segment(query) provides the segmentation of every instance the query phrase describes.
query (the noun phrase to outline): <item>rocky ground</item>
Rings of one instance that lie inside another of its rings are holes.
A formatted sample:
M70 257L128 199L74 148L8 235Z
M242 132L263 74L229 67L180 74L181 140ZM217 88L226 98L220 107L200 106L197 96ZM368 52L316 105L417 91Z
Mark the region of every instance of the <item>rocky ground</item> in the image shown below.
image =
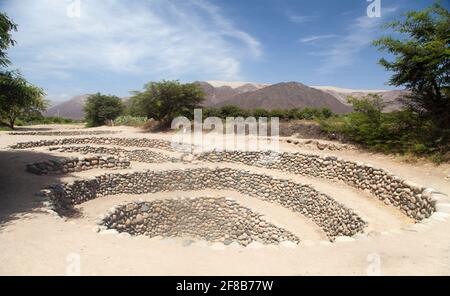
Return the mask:
M103 219L103 225L110 229L115 229L122 233L128 233L132 235L145 235L151 237L159 236L166 237L179 237L188 236L198 239L202 239L212 242L221 242L225 245L230 245L234 242L236 246L246 246L254 242L260 242L266 244L277 244L284 241L299 242L298 238L294 235L283 229L277 227L249 209L241 206L233 200L229 198L201 197L186 199L158 200L151 202L135 202L116 207L108 216Z
M46 161L44 161L27 164L26 168L28 172L39 175L54 174L65 174L87 170L95 168L114 169L122 169L130 166L130 160L116 156L105 156L97 155L90 157L74 157L62 159L50 158Z
M170 157L164 154L156 152L146 149L126 149L114 147L97 146L63 146L61 147L49 147L49 151L56 151L66 153L79 153L84 154L107 155L112 155L121 157L133 161L145 162L152 163L158 163L171 161L174 162L180 161L180 158Z
M381 176L383 186L379 187L363 180L355 167L355 173L347 172L350 179L329 178L319 169L328 166L335 173L342 175L332 163L318 165L313 158L297 171L286 168L286 163L294 163L297 158L279 162L275 165L258 165L247 156L246 161L232 161L223 158L218 161L187 158L166 144L171 138L171 133L147 134L136 129L123 127L84 129L54 125L39 127L22 135L10 135L6 132L0 133L0 264L0 274L70 274L74 272L87 275L100 274L177 274L181 275L230 274L279 274L283 275L334 274L357 275L373 274L406 275L430 274L450 275L450 236L446 202L439 202L439 214L428 214L429 207L425 195L416 190L432 187L438 191L443 201L450 192L449 165L436 166L428 163L406 164L387 156L369 153L323 140L303 145L293 143L299 139L285 138L279 148L284 152L294 152L309 157L337 157L342 161L368 163L374 167L368 171L375 181ZM127 153L139 156L131 160L130 167L119 170L125 174L133 174L150 170L163 173L170 170L215 169L231 169L271 177L276 183L270 192L285 192L289 182L307 185L342 205L343 212L336 222L343 221L346 208L366 223L363 232L349 237L337 237L335 242L329 242L328 235L310 215L288 208L283 203L263 198L253 191L235 190L240 187L202 187L178 189L174 187L152 192L119 192L113 195L106 194L74 205L78 215L71 217L58 217L44 205L42 197L34 195L49 184L89 180L104 174L118 174L110 168L95 168L70 172L64 175L35 175L26 171L26 164L44 162L51 158L63 160L69 157L90 157L95 154L122 156ZM42 141L53 146L37 145L24 145L17 149L9 149L10 145L31 141ZM390 173L398 178L392 188L387 189ZM152 216L154 206L164 210L164 215ZM86 139L79 143L73 143L75 138ZM217 219L207 219L207 213ZM223 198L232 197L234 201Z

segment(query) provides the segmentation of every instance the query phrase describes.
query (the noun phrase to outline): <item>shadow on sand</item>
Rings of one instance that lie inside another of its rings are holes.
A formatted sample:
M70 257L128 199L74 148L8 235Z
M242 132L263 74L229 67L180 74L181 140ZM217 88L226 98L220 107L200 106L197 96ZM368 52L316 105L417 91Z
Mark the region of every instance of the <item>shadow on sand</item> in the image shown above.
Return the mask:
M33 162L45 160L49 158L60 159L64 157L58 157L53 155L40 152L23 150L2 150L0 153L0 230L13 221L19 219L26 219L28 214L34 212L42 207L42 197L38 196L39 191L49 185L61 182L62 175L45 175L39 176L26 171L26 164Z

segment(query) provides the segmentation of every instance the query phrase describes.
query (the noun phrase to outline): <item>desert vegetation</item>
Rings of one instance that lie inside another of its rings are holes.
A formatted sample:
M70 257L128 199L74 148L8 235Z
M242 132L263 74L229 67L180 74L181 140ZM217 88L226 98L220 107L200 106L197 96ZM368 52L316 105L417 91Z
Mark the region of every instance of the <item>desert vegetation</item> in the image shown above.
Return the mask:
M14 129L16 121L19 117L45 110L47 103L43 98L45 94L43 90L39 87L35 86L30 83L22 76L18 70L12 70L7 68L11 63L5 51L11 46L15 46L15 42L12 38L11 32L17 30L17 26L6 14L0 13L0 122L4 122L9 128Z
M382 57L380 64L393 74L389 82L392 86L405 88L409 91L400 98L404 109L384 113L386 105L379 95L373 94L360 98L348 97L348 104L352 106L352 112L345 114L335 114L328 108L302 108L266 110L262 108L244 109L234 105L226 105L219 107L201 107L206 95L200 86L194 83L181 83L176 80L164 80L145 84L142 91L133 91L131 97L126 102L113 95L96 94L89 97L84 108L87 126L97 126L106 124L144 126L148 119L154 120L158 128L167 129L174 117L185 116L192 120L194 108L203 108L203 117L217 117L223 119L230 117L278 117L281 121L300 120L312 120L318 122L325 133L338 134L371 150L387 153L429 157L436 162L449 161L450 125L450 91L449 87L450 55L449 47L450 25L450 13L441 5L437 3L422 11L411 11L398 20L384 25L398 34L393 37L387 36L374 41L373 45L393 56L392 62ZM0 76L0 120L6 129L13 129L15 125L23 125L41 123L70 123L74 121L56 117L45 117L40 114L48 105L43 98L45 94L42 89L29 83L18 71L6 69L10 64L6 52L7 48L16 45L10 33L17 30L17 25L3 13L0 17L1 24L0 63L2 69Z
M118 97L110 95L105 95L98 93L97 94L90 96L87 101L84 108L85 114L85 119L87 123L87 126L91 127L103 125L112 122L119 116L123 114L124 106L122 100Z
M144 116L160 121L163 126L168 127L173 119L178 116L192 116L195 108L199 108L204 98L204 94L200 88L196 85L191 83L183 84L177 81L168 81L164 80L160 82L150 82L144 86L144 91L134 91L131 99L130 100L130 114L137 116Z
M372 95L361 99L349 98L349 102L353 104L353 112L345 116L337 117L322 122L322 126L326 131L343 133L356 142L360 143L369 148L377 151L428 156L436 162L450 161L450 82L450 12L437 3L423 11L406 13L403 19L386 24L386 28L391 28L403 38L385 37L374 41L374 45L394 56L393 62L382 58L379 63L388 70L394 73L389 82L393 86L404 86L410 92L401 98L405 110L388 113L383 113L384 104L379 96Z

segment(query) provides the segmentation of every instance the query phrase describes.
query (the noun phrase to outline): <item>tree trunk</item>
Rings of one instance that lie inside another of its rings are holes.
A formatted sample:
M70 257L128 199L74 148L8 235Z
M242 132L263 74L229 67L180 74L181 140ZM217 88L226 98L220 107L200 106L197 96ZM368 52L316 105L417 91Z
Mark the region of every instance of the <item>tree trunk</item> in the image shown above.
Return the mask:
M9 127L12 129L14 129L15 119L17 118L13 117L10 117L8 123L9 123Z

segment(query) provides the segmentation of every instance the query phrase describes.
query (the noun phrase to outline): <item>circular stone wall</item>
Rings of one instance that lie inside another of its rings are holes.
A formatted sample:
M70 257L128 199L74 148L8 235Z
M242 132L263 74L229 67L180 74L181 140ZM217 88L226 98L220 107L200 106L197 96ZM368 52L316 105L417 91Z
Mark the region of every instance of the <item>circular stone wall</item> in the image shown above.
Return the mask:
M95 146L86 146L64 146L50 147L49 150L52 151L56 151L66 153L98 154L103 155L114 155L122 157L126 157L128 160L133 161L149 163L177 162L181 160L179 159L164 155L164 154L155 152L148 149L137 149L129 150L115 147Z
M428 189L398 177L382 169L366 164L345 160L332 156L325 157L316 155L286 152L280 153L257 151L244 152L236 151L221 152L213 151L195 155L198 160L217 162L233 162L273 169L277 169L311 177L316 177L342 181L360 190L368 190L386 204L390 204L400 209L403 213L417 221L427 218L436 210ZM23 142L10 147L14 149L20 149L46 146L76 144L112 144L122 146L135 146L174 150L171 142L163 140L140 138L93 138L79 138L55 140L44 140L32 142Z
M88 135L97 135L112 134L116 134L122 132L120 131L105 131L101 130L93 131L84 131L80 130L82 131L44 131L22 132L10 132L9 135L21 135L42 136L69 136Z
M176 199L158 200L149 202L131 203L116 207L114 211L103 220L103 225L121 232L126 232L132 235L138 235L172 237L189 237L206 240L212 242L222 242L226 245L236 242L245 246L255 241L265 244L277 244L284 241L290 241L298 243L299 239L293 234L266 221L258 214L232 200L223 198L200 197L191 199Z
M41 192L50 200L51 206L55 211L62 215L69 213L73 210L73 206L98 197L124 193L129 194L140 194L164 191L212 189L221 190L232 190L267 201L277 203L314 221L328 236L332 241L337 236L352 236L357 233L363 232L366 223L355 213L325 194L319 192L310 186L283 179L276 179L268 175L251 173L247 171L225 168L198 168L194 169L159 171L148 171L120 174L107 174L98 176L93 179L76 181L71 184L61 184Z
M13 149L22 149L40 147L59 145L89 144L100 144L115 145L129 147L144 147L173 150L172 147L172 142L164 140L143 138L123 138L107 137L109 138L101 137L87 137L83 138L69 138L59 139L45 140L25 142L21 142L11 146L9 146Z
M321 156L301 153L297 152L293 153L289 152L277 153L254 151L247 152L233 151L220 152L214 151L197 155L197 159L205 161L218 162L231 162L260 167L285 171L305 176L322 178L345 182L349 185L361 190L368 190L386 204L390 204L400 209L403 213L417 221L427 218L435 211L433 203L425 188L407 180L402 179L382 169L366 164L345 160L332 156L325 157Z
M62 174L83 171L96 168L111 169L124 169L130 167L130 160L116 156L93 156L91 157L77 157L61 159L57 158L49 159L46 161L27 164L26 169L28 172L39 175L54 174Z

